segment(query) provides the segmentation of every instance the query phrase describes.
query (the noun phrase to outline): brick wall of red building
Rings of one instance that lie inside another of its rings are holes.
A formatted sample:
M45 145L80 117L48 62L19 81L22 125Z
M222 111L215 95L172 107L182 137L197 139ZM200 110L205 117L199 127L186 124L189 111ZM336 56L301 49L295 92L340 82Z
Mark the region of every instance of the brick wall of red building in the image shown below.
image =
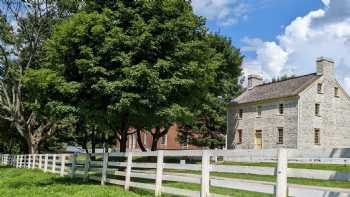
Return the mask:
M184 145L179 143L177 139L178 135L178 128L176 124L174 124L169 130L165 137L164 135L165 140L160 139L157 146L159 150L171 150L192 149L198 149L200 148L189 144L185 147ZM152 142L152 135L148 132L142 132L141 135L142 141L146 149L151 150ZM137 142L137 138L136 134L134 134L129 136L127 144L127 148L130 149L139 149L138 143ZM163 142L165 143L163 145L162 141Z

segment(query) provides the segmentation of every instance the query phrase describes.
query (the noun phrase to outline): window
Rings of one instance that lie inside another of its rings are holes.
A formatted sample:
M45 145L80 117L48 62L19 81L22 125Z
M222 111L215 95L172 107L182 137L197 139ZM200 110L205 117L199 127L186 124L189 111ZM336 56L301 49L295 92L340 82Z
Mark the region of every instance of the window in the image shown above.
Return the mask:
M242 144L242 130L240 129L238 129L236 134L237 138L236 142L237 140L237 144Z
M322 83L318 83L317 86L317 93L321 94L322 92Z
M188 149L189 137L187 137L185 141L184 141L182 145L182 149Z
M315 114L316 116L320 116L320 104L316 103L318 104L315 104Z
M279 104L279 113L280 115L284 114L284 104Z
M147 132L145 132L144 135L144 141L143 139L144 142L143 143L145 147L147 144Z
M339 91L338 87L335 87L334 90L334 95L335 97L339 97Z
M243 109L240 109L239 112L239 118L242 119L243 117Z
M163 136L162 135L161 141L161 145L166 145L167 143L167 134Z
M314 132L314 141L315 145L320 145L320 129L315 129Z
M260 117L261 117L262 111L262 107L261 106L257 106L257 116Z
M278 131L278 135L277 144L283 144L284 142L284 134L283 129L284 128L280 127L276 130Z

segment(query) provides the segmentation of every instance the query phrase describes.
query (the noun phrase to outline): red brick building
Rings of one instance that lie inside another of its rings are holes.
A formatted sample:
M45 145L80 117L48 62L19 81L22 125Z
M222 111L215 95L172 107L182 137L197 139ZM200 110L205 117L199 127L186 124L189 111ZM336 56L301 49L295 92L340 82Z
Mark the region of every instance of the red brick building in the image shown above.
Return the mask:
M169 130L167 134L161 138L158 142L157 148L161 150L172 150L193 149L198 149L200 148L195 146L185 143L187 144L182 144L178 142L178 128L176 124L174 124ZM144 145L144 146L147 150L151 150L152 142L152 135L148 132L142 132L141 135L142 141ZM127 147L127 149L139 149L139 146L137 142L137 135L136 133L128 136Z

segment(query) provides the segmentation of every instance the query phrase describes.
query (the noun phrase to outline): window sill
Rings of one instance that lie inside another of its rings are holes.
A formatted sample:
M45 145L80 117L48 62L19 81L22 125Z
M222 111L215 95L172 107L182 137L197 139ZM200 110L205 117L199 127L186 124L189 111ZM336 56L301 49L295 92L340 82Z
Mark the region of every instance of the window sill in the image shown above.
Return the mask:
M284 116L286 114L275 114L278 116Z
M262 118L262 116L256 116L256 118Z

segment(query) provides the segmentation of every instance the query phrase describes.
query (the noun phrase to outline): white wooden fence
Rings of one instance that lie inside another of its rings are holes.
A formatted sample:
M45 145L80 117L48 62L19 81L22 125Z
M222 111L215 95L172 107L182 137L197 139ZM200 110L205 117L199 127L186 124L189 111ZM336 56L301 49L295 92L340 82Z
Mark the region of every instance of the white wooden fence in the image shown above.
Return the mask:
M274 194L278 197L295 196L330 197L350 197L350 189L340 189L288 184L287 177L308 178L314 179L350 181L350 173L321 170L299 169L295 169L287 168L289 150L284 149L280 149L275 157L278 162L277 168L267 167L261 167L220 165L210 162L211 158L218 157L231 157L238 153L233 150L217 150L213 151L205 150L167 151L114 153L82 154L45 154L23 155L1 155L1 164L14 166L18 168L36 168L48 172L56 173L62 176L68 175L72 177L80 177L86 180L93 180L100 181L102 185L107 183L121 185L127 190L131 187L152 190L155 192L155 196L159 196L163 193L167 193L185 196L199 196L203 197L212 196L223 196L214 193L210 193L210 186L232 189L236 189L270 194ZM271 175L276 176L276 183L219 177L215 176L211 176L211 172L239 173L246 174ZM163 185L164 181L170 181L201 184L201 191L195 191L184 189L175 188ZM168 161L173 158L179 159L184 157L189 158L200 162L196 162L188 163ZM266 151L256 152L256 157L262 154L266 154ZM180 169L183 172L173 172ZM194 175L192 171L198 171Z

